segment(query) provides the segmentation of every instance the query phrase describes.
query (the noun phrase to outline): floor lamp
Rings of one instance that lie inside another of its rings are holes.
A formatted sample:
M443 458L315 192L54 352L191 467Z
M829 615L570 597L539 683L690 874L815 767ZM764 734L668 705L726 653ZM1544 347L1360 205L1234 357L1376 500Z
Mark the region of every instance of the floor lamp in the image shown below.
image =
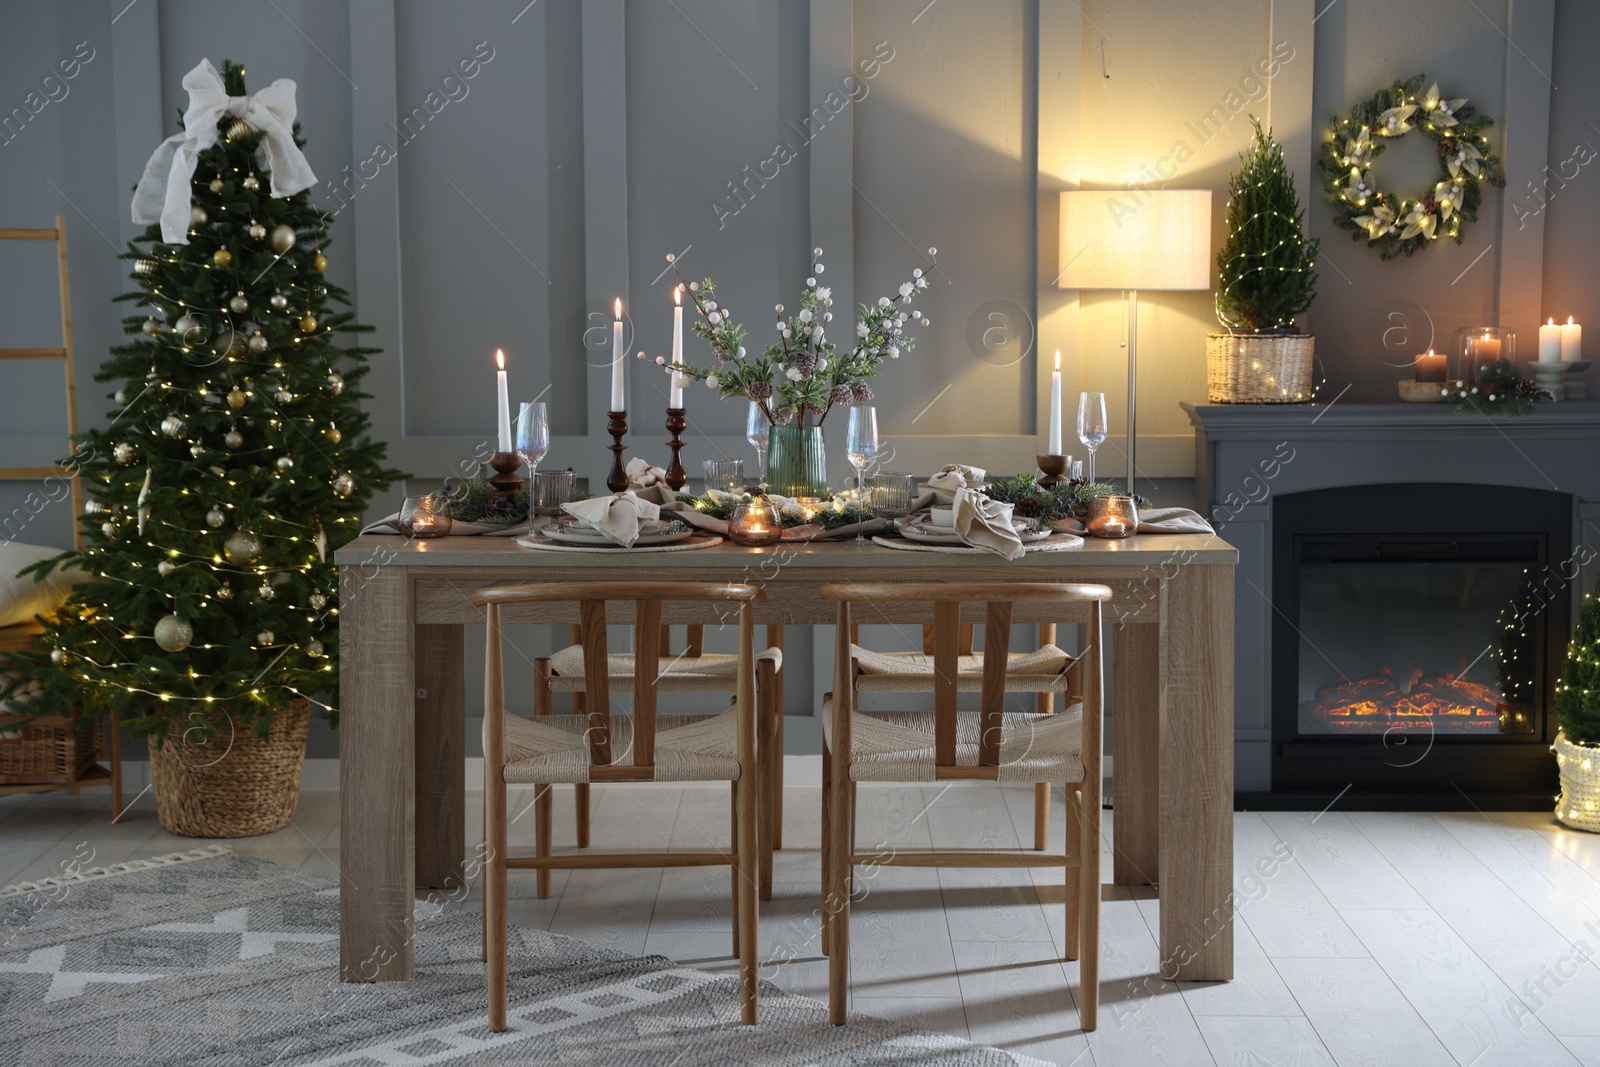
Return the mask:
M1207 190L1130 189L1065 191L1061 193L1058 288L1069 289L1123 290L1125 298L1128 359L1128 404L1127 433L1128 491L1134 493L1136 422L1137 300L1138 290L1206 290L1210 288L1210 248L1211 192Z

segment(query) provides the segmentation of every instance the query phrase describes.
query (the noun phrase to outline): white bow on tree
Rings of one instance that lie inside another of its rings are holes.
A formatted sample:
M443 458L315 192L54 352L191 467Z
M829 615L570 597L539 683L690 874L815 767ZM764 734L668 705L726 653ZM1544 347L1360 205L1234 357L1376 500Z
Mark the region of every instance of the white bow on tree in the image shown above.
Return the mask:
M164 243L186 245L192 204L191 187L199 154L216 142L218 121L225 114L238 117L263 134L257 159L270 171L272 196L287 197L311 187L318 180L292 136L296 113L295 82L281 78L254 95L229 97L219 72L205 59L182 79L190 99L184 118L184 131L163 141L152 155L137 186L132 203L132 221L141 225L160 221Z

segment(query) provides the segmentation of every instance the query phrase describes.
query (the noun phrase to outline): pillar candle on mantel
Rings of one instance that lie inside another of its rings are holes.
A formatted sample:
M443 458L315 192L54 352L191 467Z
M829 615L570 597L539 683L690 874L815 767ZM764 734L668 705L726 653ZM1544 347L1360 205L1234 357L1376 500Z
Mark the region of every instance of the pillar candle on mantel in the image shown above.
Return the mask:
M621 301L618 297L615 302L615 318L613 330L611 391L609 411L618 412L625 411L623 324L621 318Z
M1442 353L1435 353L1431 347L1427 353L1416 356L1414 376L1416 382L1432 382L1443 383L1446 379L1446 356Z
M1537 362L1552 363L1562 361L1562 335L1564 327L1555 324L1552 316L1545 325L1539 327L1539 340Z
M1061 390L1060 361L1060 349L1055 351L1055 365L1051 376L1047 455L1062 455Z
M497 368L498 412L498 451L502 453L510 453L513 449L509 408L507 373L506 374L503 350L496 349Z
M675 302L671 362L674 368L682 362L683 354L683 309L681 305L682 289L681 284L673 290ZM670 370L670 391L669 408L680 409L684 408L682 378L677 370Z
M1576 362L1581 360L1581 325L1574 322L1573 317L1569 316L1567 324L1561 325L1561 362Z
M1492 336L1486 331L1482 337L1469 339L1468 346L1471 365L1473 369L1472 378L1475 382L1477 369L1493 365L1500 359L1502 346L1500 339Z

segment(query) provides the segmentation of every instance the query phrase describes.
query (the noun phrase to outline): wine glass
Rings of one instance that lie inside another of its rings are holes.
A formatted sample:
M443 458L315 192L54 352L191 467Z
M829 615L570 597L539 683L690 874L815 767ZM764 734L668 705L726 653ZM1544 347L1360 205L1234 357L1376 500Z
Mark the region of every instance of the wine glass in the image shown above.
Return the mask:
M769 423L760 403L753 400L749 403L746 432L747 440L757 452L758 462L758 485L764 489L767 476L766 466L768 446L768 431Z
M1088 480L1092 485L1095 481L1095 451L1108 437L1108 423L1106 411L1105 396L1104 392L1081 392L1077 420L1078 439L1089 449Z
M517 452L529 467L529 534L533 534L534 514L532 489L535 475L539 464L549 449L550 437L547 406L545 402L527 402L521 404L515 432L515 446Z
M856 470L858 497L863 500L867 499L865 470L878 455L879 443L875 407L858 405L850 407L847 426L846 454L849 461ZM866 538L858 527L856 544L866 544Z

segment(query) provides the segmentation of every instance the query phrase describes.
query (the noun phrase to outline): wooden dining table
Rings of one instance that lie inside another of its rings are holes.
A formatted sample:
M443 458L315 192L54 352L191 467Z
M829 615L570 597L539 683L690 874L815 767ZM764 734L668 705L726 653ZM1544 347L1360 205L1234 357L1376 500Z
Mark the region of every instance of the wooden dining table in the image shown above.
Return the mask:
M615 550L560 552L521 548L512 538L458 537L414 541L391 536L363 535L339 550L340 594L341 978L351 982L413 978L417 888L460 889L476 867L465 837L466 772L464 627L484 621L468 597L474 588L511 581L672 580L749 582L764 587L756 621L783 626L832 624L835 607L818 595L823 583L853 581L1063 581L1103 583L1114 592L1108 609L1113 751L1113 881L1159 886L1161 976L1166 979L1227 980L1233 976L1233 613L1235 548L1212 534L1146 534L1119 541L1090 539L1078 549L1032 553L1012 562L994 553L941 554L843 542L788 543L758 550L730 544L674 553ZM529 605L506 611L507 623L575 623L569 605ZM915 605L885 605L864 622L911 623ZM668 608L667 622L715 622L682 605ZM1055 621L1019 603L1016 622Z

